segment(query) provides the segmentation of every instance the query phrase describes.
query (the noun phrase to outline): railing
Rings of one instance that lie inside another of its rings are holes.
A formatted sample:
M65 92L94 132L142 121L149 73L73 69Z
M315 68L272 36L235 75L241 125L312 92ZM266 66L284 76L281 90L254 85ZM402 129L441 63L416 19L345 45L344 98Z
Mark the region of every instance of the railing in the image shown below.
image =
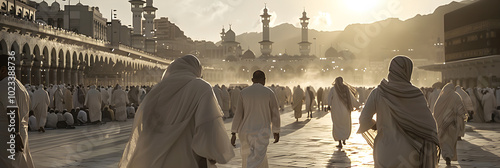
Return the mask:
M6 14L2 14L4 15L0 15L0 21L1 19L0 25L4 24L5 25L22 28L22 29L41 34L46 34L46 35L59 37L71 40L85 43L101 47L113 48L110 43L111 42L93 38L92 37L70 31L60 28L55 28L51 26L38 23L17 18ZM148 59L156 61L162 64L170 64L171 60L165 59L166 58L161 58L151 53L135 48L126 45L120 44L116 49L121 50L126 52L144 57Z

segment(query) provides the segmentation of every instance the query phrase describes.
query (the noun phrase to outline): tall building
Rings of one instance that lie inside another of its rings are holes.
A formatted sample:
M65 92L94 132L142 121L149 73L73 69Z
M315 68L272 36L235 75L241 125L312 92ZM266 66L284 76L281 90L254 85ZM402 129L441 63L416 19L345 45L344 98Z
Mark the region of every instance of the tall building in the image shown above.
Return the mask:
M148 0L146 1L146 5L143 9L144 13L143 14L145 19L143 22L143 32L146 38L147 39L151 39L153 38L155 29L154 28L154 21L156 14L156 12L158 8L154 7L153 6L153 0Z
M231 29L231 25L228 31L224 33L224 28L222 29L223 33L221 33L223 52L223 58L236 58L240 56L242 52L242 50L239 42L236 42L235 37L236 36L234 31Z
M96 39L107 40L107 19L103 17L100 12L98 7L89 7L88 5L84 5L80 3L75 4L77 5L65 5L64 18L64 24L66 29L92 37Z
M36 18L36 20L40 22L41 21L45 22L46 24L51 26L55 28L63 28L67 26L64 26L64 13L65 12L60 9L60 5L59 3L55 1L49 6L47 2L43 1L37 5Z
M130 0L131 6L131 10L133 14L133 26L132 43L132 47L140 49L144 49L145 47L144 35L142 31L142 20L143 6L145 2L146 1L140 0Z
M302 57L303 56L308 56L310 52L310 47L311 43L309 42L308 41L308 30L309 18L306 16L307 14L304 9L304 11L302 14L302 18L298 18L300 19L301 26L302 40L299 44L299 49Z
M271 15L268 14L268 10L266 6L263 11L264 12L261 16L261 20L263 24L263 40L260 42L259 42L261 46L261 52L263 56L270 56L272 51L272 41L270 41L270 36L269 27L270 19Z
M444 40L445 62L441 64L424 66L419 67L423 69L442 72L442 82L451 82L466 87L496 87L500 86L500 72L498 67L500 67L500 25L500 1L494 0L480 0L471 4L448 13L444 15Z
M111 45L116 46L120 45L121 44L129 46L131 45L131 39L130 41L131 33L131 29L126 26L121 24L121 21L117 19L113 19L111 22L107 22L107 38L109 42L110 40Z
M147 0L146 2L146 6L143 8L144 12L144 16L145 20L143 20L143 32L146 39L145 40L145 51L152 53L156 53L157 51L156 42L153 38L155 30L154 27L154 21L156 14L157 7L153 7L153 0Z
M154 27L155 31L154 38L156 40L157 52L158 56L163 57L176 58L181 56L191 51L193 45L193 41L191 39L184 35L184 33L178 26L171 22L169 20L167 17L162 17L159 19L154 19Z

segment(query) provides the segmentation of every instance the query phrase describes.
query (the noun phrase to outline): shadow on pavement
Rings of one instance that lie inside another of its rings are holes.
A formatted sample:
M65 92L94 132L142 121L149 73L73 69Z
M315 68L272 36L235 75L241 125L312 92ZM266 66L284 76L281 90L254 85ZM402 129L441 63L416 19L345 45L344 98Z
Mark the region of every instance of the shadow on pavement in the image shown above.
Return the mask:
M351 161L349 157L347 156L345 151L334 151L333 155L332 156L328 162L327 166L328 168L333 167L351 167Z
M328 112L322 111L316 111L313 115L313 117L316 117L316 119L319 119L323 117L327 114L328 114Z
M490 165L492 161L498 159L498 156L488 151L486 151L482 148L486 148L483 146L479 146L475 144L471 143L467 141L459 141L457 145L463 146L465 151L457 151L457 160L461 168L462 167L467 167L471 166L478 167L490 167L495 165ZM484 140L489 138L485 138L481 136ZM452 161L452 166L454 166L453 163ZM482 165L482 164L486 164L487 165ZM445 161L443 160L441 159L441 161ZM471 134L466 134L469 135Z
M294 132L302 128L308 123L310 122L310 119L305 119L307 120L297 122L293 122L285 126L281 127L280 136L285 136Z

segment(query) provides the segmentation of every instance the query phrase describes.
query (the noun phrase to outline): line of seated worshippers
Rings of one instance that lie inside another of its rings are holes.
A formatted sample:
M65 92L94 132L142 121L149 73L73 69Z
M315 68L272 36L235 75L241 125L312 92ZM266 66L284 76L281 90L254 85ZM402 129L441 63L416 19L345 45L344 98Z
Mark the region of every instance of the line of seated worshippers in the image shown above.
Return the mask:
M91 125L96 124L102 124L106 122L117 121L115 118L115 107L102 103L101 112L102 117L102 121L97 121L91 122L88 108L84 106L81 108L77 107L68 111L67 109L60 110L49 108L47 110L46 121L44 126L38 126L36 115L34 113L33 109L30 109L29 118L29 130L34 131L45 132L45 128L50 129L60 129L64 128L69 129L73 129L77 126ZM134 103L128 103L126 106L126 118L130 119L134 118L136 110L137 105L134 105ZM33 87L27 87L29 92L33 93L36 89ZM45 88L43 89L46 91L49 89ZM124 91L128 91L128 87L127 89ZM142 99L145 94L141 97Z

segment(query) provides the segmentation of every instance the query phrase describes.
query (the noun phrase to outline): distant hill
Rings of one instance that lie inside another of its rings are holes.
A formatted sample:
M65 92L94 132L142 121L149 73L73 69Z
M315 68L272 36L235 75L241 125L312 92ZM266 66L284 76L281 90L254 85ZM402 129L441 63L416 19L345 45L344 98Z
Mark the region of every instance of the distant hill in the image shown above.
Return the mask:
M424 15L417 15L412 18L402 21L398 19L392 18L368 24L353 24L348 26L342 31L325 31L309 30L309 41L313 43L311 51L311 55L315 53L314 48L316 47L318 56L324 56L324 52L331 46L339 50L348 49L355 54L358 58L374 60L381 60L392 57L398 54L404 54L414 58L428 58L432 60L437 55L433 45L440 38L442 43L444 40L444 29L443 20L445 14L469 4L475 0L468 0L460 2L454 2L438 7L432 14ZM270 29L271 39L274 42L273 47L273 54L283 53L286 51L290 55L299 55L298 42L300 42L301 34L301 29L290 24L285 23ZM250 48L257 56L260 55L260 47L258 42L262 40L262 32L251 32L238 35L236 39L241 45L244 50ZM317 47L312 37L317 37Z

